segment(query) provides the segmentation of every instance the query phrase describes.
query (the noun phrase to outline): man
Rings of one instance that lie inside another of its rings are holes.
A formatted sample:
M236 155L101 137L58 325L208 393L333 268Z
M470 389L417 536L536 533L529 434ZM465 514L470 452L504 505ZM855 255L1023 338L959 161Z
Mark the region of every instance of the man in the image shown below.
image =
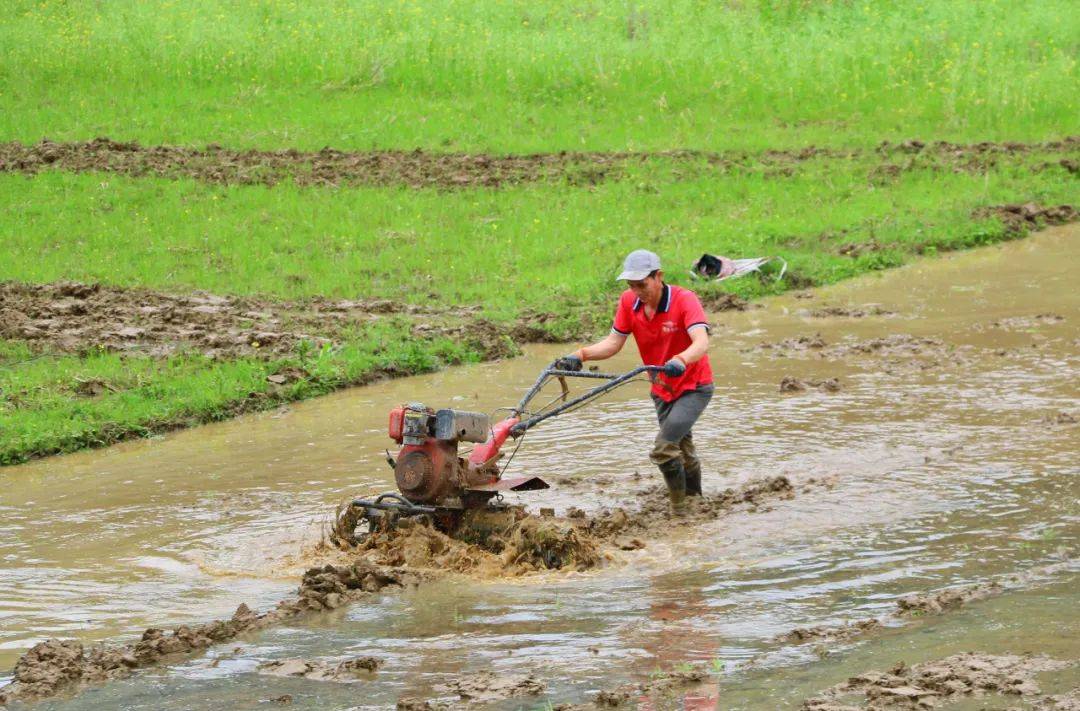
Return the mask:
M654 374L651 392L660 426L650 457L663 474L674 511L681 512L686 496L701 495L701 466L692 440L691 429L713 395L713 376L707 356L709 325L698 297L690 290L664 283L659 256L647 250L636 250L625 259L623 270L616 280L626 280L628 288L620 297L611 333L602 340L555 361L555 367L579 371L585 361L609 359L622 349L629 335L633 335L644 365L663 365L663 371Z

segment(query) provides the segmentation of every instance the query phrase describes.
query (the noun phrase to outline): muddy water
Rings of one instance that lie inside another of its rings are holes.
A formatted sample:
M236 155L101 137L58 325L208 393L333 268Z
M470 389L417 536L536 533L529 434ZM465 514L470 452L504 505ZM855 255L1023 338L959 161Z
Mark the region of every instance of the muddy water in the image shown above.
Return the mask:
M709 665L719 681L682 703L740 709L788 706L858 671L941 656L961 649L1045 651L1061 658L1080 657L1075 612L1080 603L1076 564L963 611L828 648L776 642L788 629L889 613L902 594L989 579L1077 556L1080 429L1060 413L1080 417L1080 298L1068 268L1077 262L1079 229L1061 228L1016 243L934 260L822 290L811 299L776 298L761 309L717 317L712 353L718 393L694 434L706 465L706 487L715 490L766 474L787 473L799 492L794 499L730 517L621 555L622 563L586 574L436 584L262 633L178 666L148 672L48 706L158 708L164 695L185 708L254 707L288 693L294 707L387 707L403 696L439 696L435 686L463 672L482 669L537 674L553 702L584 700L592 692L690 662ZM9 669L21 650L43 637L128 638L146 626L225 617L242 601L264 609L291 590L331 506L344 496L391 489L392 476L382 457L386 410L405 399L486 411L514 403L542 365L565 348L533 348L527 357L362 388L256 417L4 470L0 502L0 669ZM655 479L646 455L655 428L644 385L633 385L590 408L553 421L527 435L509 471L543 475L555 488L519 497L536 505L593 509L632 498ZM349 685L259 675L259 662L292 657L328 661L363 655L385 660L377 676ZM779 392L785 375L806 381L839 378L841 391ZM827 306L876 310L890 314L816 317L811 312ZM760 346L820 333L824 348ZM506 708L536 707L541 699L506 703ZM892 341L853 349L883 336ZM612 365L631 367L631 354Z

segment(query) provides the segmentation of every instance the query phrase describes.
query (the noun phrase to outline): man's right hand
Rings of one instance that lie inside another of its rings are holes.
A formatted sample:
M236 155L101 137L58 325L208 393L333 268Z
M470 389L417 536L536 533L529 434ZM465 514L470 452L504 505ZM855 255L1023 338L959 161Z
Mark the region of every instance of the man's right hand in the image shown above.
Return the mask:
M552 363L552 367L557 370L571 371L576 372L582 370L583 366L583 362L581 358L576 352L557 359Z

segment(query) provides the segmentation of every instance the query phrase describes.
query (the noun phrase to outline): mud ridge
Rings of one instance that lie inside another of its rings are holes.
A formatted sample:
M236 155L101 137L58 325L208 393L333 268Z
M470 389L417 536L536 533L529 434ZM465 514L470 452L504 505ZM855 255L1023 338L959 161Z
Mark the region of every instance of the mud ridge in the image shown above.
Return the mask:
M802 707L806 711L852 711L856 709L926 709L958 698L996 694L1037 702L1047 699L1034 680L1038 673L1068 669L1077 663L1056 660L1043 656L1000 655L965 653L911 666L901 663L886 671L870 671L853 677L804 701Z
M627 537L658 534L677 528L697 525L730 513L741 505L752 511L767 508L770 503L793 498L796 492L789 479L784 474L752 480L734 488L728 488L720 493L688 498L685 512L674 518L671 513L666 490L661 487L651 488L640 495L638 508L632 510L622 507L603 510L592 517L575 518L579 527L598 540L623 548Z
M202 149L177 146L143 146L138 143L99 138L83 142L54 142L46 139L31 145L14 142L0 144L0 171L35 174L43 170L114 173L135 177L189 178L216 184L250 184L273 185L288 179L302 186L371 185L404 185L415 188L432 187L444 189L493 188L543 180L563 180L575 185L592 185L620 175L626 165L657 159L666 159L730 167L753 161L768 165L792 163L838 152L812 147L795 151L768 151L758 155L741 153L720 154L695 151L633 152L565 152L519 155L436 153L421 150L350 152L326 148L320 151L276 150L234 150L211 144Z
M867 634L883 631L886 627L908 622L912 619L954 611L970 603L980 601L1013 590L1024 589L1047 580L1060 573L1075 570L1077 562L1074 558L1038 566L990 580L950 587L934 591L908 594L896 600L896 608L892 613L879 617L845 622L835 625L825 625L797 628L776 637L776 641L797 644L812 642L845 642Z
M869 316L892 316L896 313L876 305L868 305L864 307L855 307L829 306L811 310L805 314L812 318L863 318Z
M419 150L351 152L325 148L319 151L279 150L233 150L212 143L203 148L175 146L143 146L138 143L98 138L81 142L56 142L46 139L32 145L15 142L0 144L0 171L32 175L45 170L112 173L136 177L189 178L216 184L249 184L272 185L288 179L305 186L336 186L345 184L400 185L448 189L497 187L541 180L563 180L575 185L591 185L619 176L626 165L657 159L678 160L724 169L761 166L771 175L791 175L795 164L819 158L855 159L867 153L859 149L833 149L815 146L787 150L710 152L688 150L655 152L564 152L522 155L436 153ZM956 170L985 170L1012 156L1030 154L1065 154L1040 164L1043 168L1074 165L1071 153L1077 149L1080 137L1068 137L1062 140L1039 143L980 143L963 145L940 142L927 144L917 140L880 144L873 153L885 161L874 173L889 178L907 169L947 167Z
M334 609L387 589L398 589L417 586L425 578L418 573L384 568L361 560L347 565L329 565L308 570L303 576L296 597L279 603L273 610L258 615L242 603L231 618L196 626L181 625L170 632L157 628L147 628L137 642L117 645L100 644L86 647L78 641L52 639L36 644L15 663L12 683L0 689L0 706L17 701L34 701L127 676L136 670L176 659L308 613Z
M878 182L886 182L894 179L904 172L915 170L930 170L975 173L980 173L1030 154L1044 152L1065 154L1053 160L1043 160L1027 167L1035 171L1059 169L1074 173L1077 165L1075 153L1080 147L1080 137L1070 136L1062 140L1043 143L999 142L981 142L970 144L960 144L943 141L926 142L916 139L899 142L884 141L875 150L883 162L872 171L871 178Z

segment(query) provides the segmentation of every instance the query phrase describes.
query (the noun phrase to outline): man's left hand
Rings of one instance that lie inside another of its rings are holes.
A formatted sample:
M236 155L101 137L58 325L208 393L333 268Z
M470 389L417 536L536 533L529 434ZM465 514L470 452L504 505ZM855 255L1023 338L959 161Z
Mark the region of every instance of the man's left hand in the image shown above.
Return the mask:
M665 363L662 373L665 375L672 378L682 376L686 371L686 364L680 357L674 357Z

